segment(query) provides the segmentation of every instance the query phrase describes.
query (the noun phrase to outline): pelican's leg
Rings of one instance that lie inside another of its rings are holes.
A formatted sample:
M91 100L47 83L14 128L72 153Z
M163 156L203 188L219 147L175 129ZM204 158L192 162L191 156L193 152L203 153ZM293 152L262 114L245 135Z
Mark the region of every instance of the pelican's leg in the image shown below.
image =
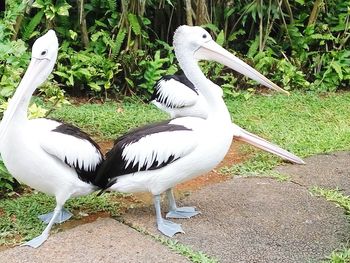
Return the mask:
M64 223L62 222L66 221L71 218L73 214L69 212L69 211L64 208L62 208L59 214L55 220L54 223ZM46 214L40 215L39 214L38 218L45 223L48 224L52 218L54 214L54 212L51 212Z
M184 233L180 224L177 224L173 222L166 220L162 217L161 212L160 199L161 201L160 195L155 195L154 198L154 204L156 212L156 215L158 230L168 237L172 237L174 234L179 233Z
M166 192L169 204L169 211L166 215L167 218L182 218L187 219L192 217L200 213L199 211L196 211L195 207L177 207L172 189L171 188L166 191Z
M62 198L56 196L56 203L57 203L52 215L51 219L48 224L44 230L40 235L29 241L23 244L22 246L29 246L35 248L36 248L43 244L47 239L49 235L49 233L53 225L60 215L64 204L69 197L70 196L66 196Z

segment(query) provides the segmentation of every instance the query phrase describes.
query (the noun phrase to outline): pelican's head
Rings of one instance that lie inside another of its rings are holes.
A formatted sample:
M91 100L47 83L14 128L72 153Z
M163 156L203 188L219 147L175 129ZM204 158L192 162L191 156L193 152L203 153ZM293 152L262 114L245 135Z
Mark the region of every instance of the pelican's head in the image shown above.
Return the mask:
M32 53L30 65L28 67L26 74L27 75L28 73L33 76L36 76L38 84L39 85L46 80L48 76L52 71L54 67L57 58L58 50L58 40L56 36L55 31L49 30L48 32L39 38L35 41L32 47ZM40 83L39 81L40 78Z
M217 44L206 30L197 26L188 26L185 25L178 27L174 34L174 38L173 43L175 52L178 59L182 61L192 59L197 60L213 60L225 65L238 72L252 79L269 88L289 94L289 93L278 86L257 71L247 64Z
M196 26L192 26L182 25L177 28L174 34L173 44L175 49L175 52L187 52L193 55L201 46L213 40L210 34L204 29L200 27Z
M9 124L13 121L14 116L23 115L26 117L28 104L31 96L35 89L44 82L52 71L57 58L58 48L58 41L55 33L53 30L49 30L46 34L37 39L34 43L32 49L32 55L30 63L14 95L11 100L0 124L0 151L4 141L4 137L7 132Z

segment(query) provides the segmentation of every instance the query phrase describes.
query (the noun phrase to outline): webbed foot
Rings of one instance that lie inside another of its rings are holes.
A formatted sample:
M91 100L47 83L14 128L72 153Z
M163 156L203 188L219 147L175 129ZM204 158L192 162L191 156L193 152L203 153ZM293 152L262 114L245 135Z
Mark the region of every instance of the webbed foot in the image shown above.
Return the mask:
M73 214L71 213L67 210L63 208L59 213L57 217L54 221L54 223L61 223L66 221L71 218ZM48 224L52 218L54 213L55 212L51 212L46 214L40 215L37 217L44 222L46 224Z
M171 218L186 219L190 218L199 214L201 213L198 211L193 207L178 207L174 210L170 210L166 215L166 218Z

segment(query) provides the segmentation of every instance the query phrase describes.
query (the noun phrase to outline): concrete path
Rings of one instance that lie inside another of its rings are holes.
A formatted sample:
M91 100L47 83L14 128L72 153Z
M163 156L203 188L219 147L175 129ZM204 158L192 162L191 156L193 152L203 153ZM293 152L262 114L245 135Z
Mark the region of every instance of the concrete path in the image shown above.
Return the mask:
M171 251L160 243L113 219L107 218L97 220L97 221L76 227L70 230L52 235L49 238L42 246L37 249L33 249L28 247L17 247L0 252L0 262L9 263L93 263L140 262L162 262L166 263L173 262L189 262L184 258Z
M349 194L350 153L344 152L307 158L307 165L303 166L289 165L278 167L276 171L293 177L291 182L279 182L273 179L252 177L242 178L235 178L206 187L181 200L182 205L195 205L203 214L187 220L172 220L180 223L187 234L179 234L172 238L196 251L201 251L221 262L297 262L319 262L332 252L350 240L350 225L342 209L323 199L310 195L309 188L314 185L331 188L339 187ZM145 207L130 209L122 218L126 225L112 219L102 219L50 236L49 240L39 249L17 247L0 252L0 262L130 262L189 262L186 258L178 254L149 236L130 228L128 224L136 226L156 235L159 234L155 227L155 217L152 205L145 205Z

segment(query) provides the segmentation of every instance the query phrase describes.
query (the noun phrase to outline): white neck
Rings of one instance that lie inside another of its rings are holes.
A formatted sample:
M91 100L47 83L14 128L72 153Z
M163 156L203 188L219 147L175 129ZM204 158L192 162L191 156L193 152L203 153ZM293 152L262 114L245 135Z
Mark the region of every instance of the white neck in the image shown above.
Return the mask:
M3 121L6 121L7 116L12 115L12 119L16 119L18 121L22 120L27 120L28 110L30 100L33 94L36 89L40 84L41 81L39 81L36 79L33 81L28 80L34 76L24 76L24 77L21 82L17 88L15 93L13 97L11 99L8 105L8 107L4 115ZM36 77L39 78L39 76Z
M208 106L208 118L212 117L216 119L218 118L220 119L227 120L227 119L231 122L230 115L224 102L221 95L222 93L217 90L219 87L211 81L205 77L198 64L198 61L192 58L193 56L182 54L182 52L175 52L179 63L186 76L202 94L207 102Z
M32 67L30 67L32 63L29 66L14 95L11 99L2 119L0 125L0 149L5 139L6 135L7 137L9 127L10 129L14 125L21 126L28 120L27 115L28 108L30 101L32 95L36 89L47 77L47 73L43 72L42 74L33 74Z

